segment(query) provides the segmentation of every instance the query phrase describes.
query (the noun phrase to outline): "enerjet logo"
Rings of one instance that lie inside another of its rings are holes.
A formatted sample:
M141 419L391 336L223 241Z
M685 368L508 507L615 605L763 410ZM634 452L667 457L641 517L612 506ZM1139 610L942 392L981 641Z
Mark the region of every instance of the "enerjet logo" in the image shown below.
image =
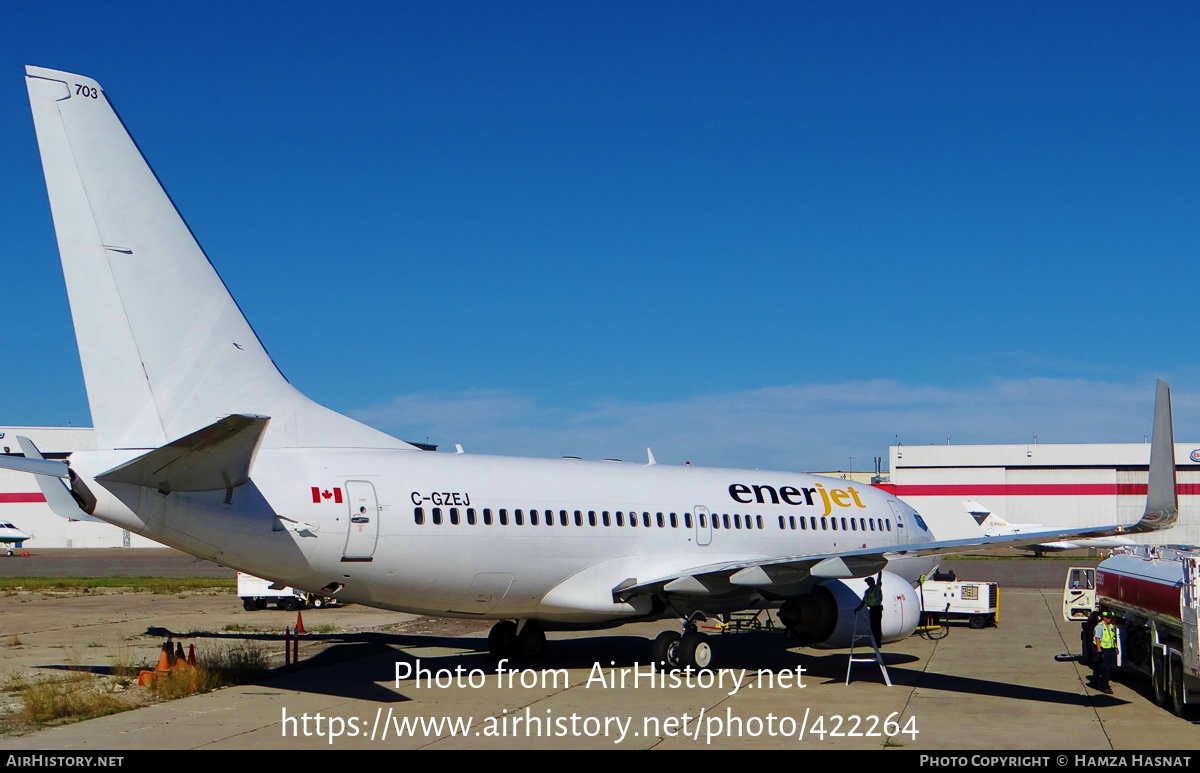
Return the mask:
M822 515L829 515L833 506L843 508L856 507L865 508L855 488L825 490L823 484L818 483L815 487L802 487L784 486L777 488L767 485L731 484L728 489L732 500L742 504L785 504L797 506L816 506L819 502L823 509Z
M1196 449L1191 452L1190 457L1192 461L1196 462L1200 462L1200 449ZM2 434L0 434L0 437L2 437Z

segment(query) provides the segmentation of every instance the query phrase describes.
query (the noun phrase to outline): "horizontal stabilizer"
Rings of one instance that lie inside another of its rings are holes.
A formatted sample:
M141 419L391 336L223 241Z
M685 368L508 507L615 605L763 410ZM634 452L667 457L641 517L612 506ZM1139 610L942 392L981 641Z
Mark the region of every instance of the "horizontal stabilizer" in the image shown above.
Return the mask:
M64 461L48 460L37 458L23 458L18 456L0 455L0 468L33 473L39 476L48 476L60 478L69 478L68 464Z
M54 479L56 476L37 474L35 478L50 510L61 517L71 520L79 520L99 522L96 518L85 512L64 483ZM18 436L17 440L26 459L44 461L44 457L34 443L28 437Z
M203 491L236 488L250 480L250 469L271 417L235 414L95 477L99 483L117 482L153 488L163 491Z

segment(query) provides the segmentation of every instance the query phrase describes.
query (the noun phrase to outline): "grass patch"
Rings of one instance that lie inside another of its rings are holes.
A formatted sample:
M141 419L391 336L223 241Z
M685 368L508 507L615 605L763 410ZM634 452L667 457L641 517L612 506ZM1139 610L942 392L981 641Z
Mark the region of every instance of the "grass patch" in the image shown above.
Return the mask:
M23 706L22 715L25 720L39 726L45 726L85 720L131 709L135 706L108 693L102 682L85 672L74 672L65 676L43 677L29 683L22 684L18 690Z
M195 577L173 578L145 577L113 577L95 578L73 577L12 577L0 579L0 592L23 591L63 591L88 592L95 589L126 589L136 592L144 592L160 594L177 594L188 591L236 592L236 578L201 578Z

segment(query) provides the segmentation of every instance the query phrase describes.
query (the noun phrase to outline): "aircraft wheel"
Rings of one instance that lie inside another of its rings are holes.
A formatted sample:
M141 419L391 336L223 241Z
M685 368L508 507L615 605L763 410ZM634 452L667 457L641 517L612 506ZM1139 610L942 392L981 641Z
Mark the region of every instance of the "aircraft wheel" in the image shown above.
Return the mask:
M245 611L255 611L259 608L256 600L252 598L247 598L243 600L243 607Z
M512 648L512 643L516 635L516 625L511 621L503 620L498 622L493 626L488 635L488 649L490 654L498 659L510 656Z
M691 666L697 670L708 670L713 660L713 652L707 636L702 633L691 633L681 638L678 648L680 661L684 667Z
M312 607L315 609L320 609L326 606L326 600L322 597L317 596L313 598L312 603Z
M977 614L970 617L968 623L969 627L976 630L985 628L987 623L987 616Z
M660 670L669 670L681 668L683 665L680 659L680 642L683 636L678 632L668 630L658 635L652 644L651 651L652 660Z
M1152 656L1152 671L1151 678L1154 703L1163 708L1168 705L1170 692L1168 680L1168 670L1161 654L1156 652Z
M536 662L544 656L546 649L546 636L540 625L531 621L526 623L519 633L512 640L512 653L515 660L522 662Z

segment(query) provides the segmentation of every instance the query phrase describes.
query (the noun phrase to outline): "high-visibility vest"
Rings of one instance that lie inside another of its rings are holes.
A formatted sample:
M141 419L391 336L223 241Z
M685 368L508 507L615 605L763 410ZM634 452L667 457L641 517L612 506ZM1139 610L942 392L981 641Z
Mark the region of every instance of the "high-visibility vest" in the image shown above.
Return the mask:
M1113 649L1116 645L1116 631L1115 626L1111 623L1102 623L1096 629L1095 640L1101 649Z
M878 584L875 585L870 586L864 594L863 603L868 607L882 607L882 591Z

